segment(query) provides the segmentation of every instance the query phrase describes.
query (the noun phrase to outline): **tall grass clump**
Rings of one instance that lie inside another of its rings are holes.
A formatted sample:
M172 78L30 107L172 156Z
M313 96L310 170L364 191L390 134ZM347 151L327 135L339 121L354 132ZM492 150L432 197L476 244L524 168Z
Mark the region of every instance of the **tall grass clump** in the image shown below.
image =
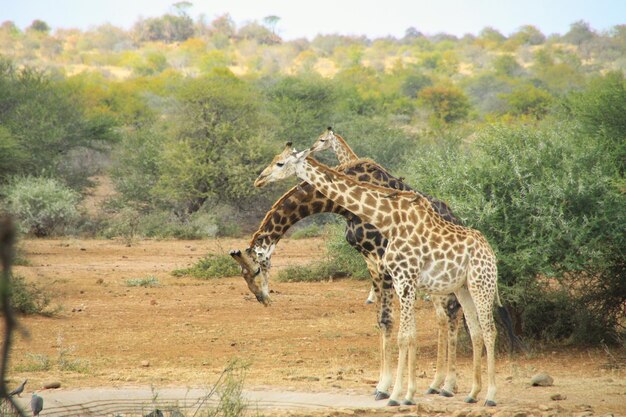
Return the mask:
M276 279L280 281L297 282L320 281L332 278L349 276L356 279L366 279L370 277L367 267L363 258L355 249L348 244L345 238L345 223L341 222L336 224L330 224L325 227L326 245L326 253L324 259L306 265L289 267L277 272Z
M80 198L79 194L64 185L54 178L27 176L14 178L7 187L5 193L5 202L7 210L17 219L19 228L22 232L32 234L39 237L47 236L57 233L63 233L65 228L69 226L79 218L77 207Z
M190 267L172 271L172 275L179 277L186 276L203 279L218 278L234 276L240 273L239 265L228 255L224 255L208 254L207 256L201 259L195 264Z
M500 291L512 309L518 330L527 338L587 344L619 340L620 318L626 298L626 271L623 252L626 243L626 196L617 185L615 168L601 143L594 137L580 133L575 124L552 121L548 125L533 126L492 126L479 133L475 141L469 144L456 140L448 140L418 151L406 165L403 172L411 184L446 201L466 224L479 230L487 237L497 254Z

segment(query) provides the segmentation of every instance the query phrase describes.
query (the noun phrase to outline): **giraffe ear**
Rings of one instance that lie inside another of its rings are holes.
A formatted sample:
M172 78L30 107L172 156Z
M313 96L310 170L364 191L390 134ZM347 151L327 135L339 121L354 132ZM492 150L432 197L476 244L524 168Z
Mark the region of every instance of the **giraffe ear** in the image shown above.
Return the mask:
M308 148L302 151L298 152L297 153L294 149L293 155L297 158L295 159L300 160L304 159L309 156L310 152L311 154L310 148Z

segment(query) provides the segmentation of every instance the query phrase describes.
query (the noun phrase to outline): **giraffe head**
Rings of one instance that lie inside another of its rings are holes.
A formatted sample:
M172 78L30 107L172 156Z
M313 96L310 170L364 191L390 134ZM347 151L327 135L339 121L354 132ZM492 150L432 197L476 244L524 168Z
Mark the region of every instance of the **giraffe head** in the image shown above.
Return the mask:
M331 127L328 127L326 131L318 137L316 141L310 148L311 152L314 153L323 151L332 147L333 142L338 140Z
M269 273L267 265L258 259L259 255L252 250L252 248L249 248L244 251L236 250L231 250L230 254L239 264L241 266L242 274L250 290L255 296L257 300L265 306L269 306L271 302L269 294Z
M263 170L254 183L255 187L262 187L267 184L281 180L296 175L296 164L300 161L304 160L310 153L309 149L299 152L292 148L292 143L288 142L282 152L274 157L271 163Z

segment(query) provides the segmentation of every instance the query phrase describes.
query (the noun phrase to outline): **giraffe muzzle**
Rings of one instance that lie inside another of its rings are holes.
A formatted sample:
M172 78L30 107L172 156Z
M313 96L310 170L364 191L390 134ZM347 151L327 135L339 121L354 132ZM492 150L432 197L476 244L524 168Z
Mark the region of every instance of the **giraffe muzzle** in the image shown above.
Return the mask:
M256 180L255 179L254 186L258 188L263 187L266 183L266 177L265 175L260 175Z

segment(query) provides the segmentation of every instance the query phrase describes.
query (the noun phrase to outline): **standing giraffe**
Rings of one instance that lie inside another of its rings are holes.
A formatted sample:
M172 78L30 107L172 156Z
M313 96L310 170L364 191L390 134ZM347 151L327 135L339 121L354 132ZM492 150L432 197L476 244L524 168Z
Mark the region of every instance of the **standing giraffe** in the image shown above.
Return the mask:
M452 397L456 386L456 352L458 329L456 321L457 317L458 301L453 293L446 296L440 295L431 295L435 310L439 327L436 371L434 379L425 393L434 394L438 393L443 396ZM347 143L344 138L334 132L331 126L317 138L316 142L309 148L312 154L332 149L340 164L347 164L359 158ZM429 200L434 210L440 214L446 220L459 225L463 225L452 213L448 206L444 203L420 192L425 197ZM364 176L359 176L358 181L388 187L388 185L379 183ZM375 285L370 293L369 300L375 297L377 287ZM444 376L443 369L446 362L446 350L447 352L447 375L444 382ZM382 269L382 257L376 260ZM405 186L403 190L412 191L411 187ZM454 318L450 316L454 312ZM399 178L400 183L404 181ZM389 288L389 292L394 291Z
M391 381L391 343L393 287L390 275L381 272L381 265L387 243L386 239L371 225L364 222L357 216L327 198L308 183L304 182L286 192L267 213L259 228L252 238L249 247L244 251L231 251L231 256L241 265L244 278L259 302L267 305L269 301L268 287L271 256L277 243L292 225L310 215L326 212L339 214L346 219L346 238L349 244L363 255L372 276L373 286L380 296L376 297L379 301L378 325L381 331L381 362L379 383L375 394L377 399L384 399L390 397L382 388L389 385L386 381ZM438 349L436 374L427 393L438 393L442 384L441 395L452 396L456 385L456 348L459 304L454 295L444 296L433 296L439 330ZM399 190L411 190L403 182L390 175L380 166L369 160L354 160L340 166L345 174L371 183ZM459 222L444 203L426 196L439 214L447 220L455 223ZM446 350L448 355L447 373L443 374L446 361ZM449 342L446 349L446 338Z
M399 352L396 379L388 405L399 405L404 371L408 365L408 387L403 403L412 405L416 388L415 369L417 342L414 306L418 290L438 294L455 293L463 309L470 333L473 349L473 380L472 387L465 401L471 403L477 402L476 398L481 389L481 366L483 345L486 346L488 383L485 405L495 406L496 383L495 378L495 349L496 329L493 317L494 302L500 304L497 292L497 271L495 254L487 241L480 232L448 222L435 213L427 199L415 192L395 191L357 181L308 157L311 151L294 152L289 142L286 147L257 178L254 186L259 186L295 175L310 184L327 197L374 226L389 242L383 257L384 268L392 277L393 285L400 302L400 326L398 334Z

